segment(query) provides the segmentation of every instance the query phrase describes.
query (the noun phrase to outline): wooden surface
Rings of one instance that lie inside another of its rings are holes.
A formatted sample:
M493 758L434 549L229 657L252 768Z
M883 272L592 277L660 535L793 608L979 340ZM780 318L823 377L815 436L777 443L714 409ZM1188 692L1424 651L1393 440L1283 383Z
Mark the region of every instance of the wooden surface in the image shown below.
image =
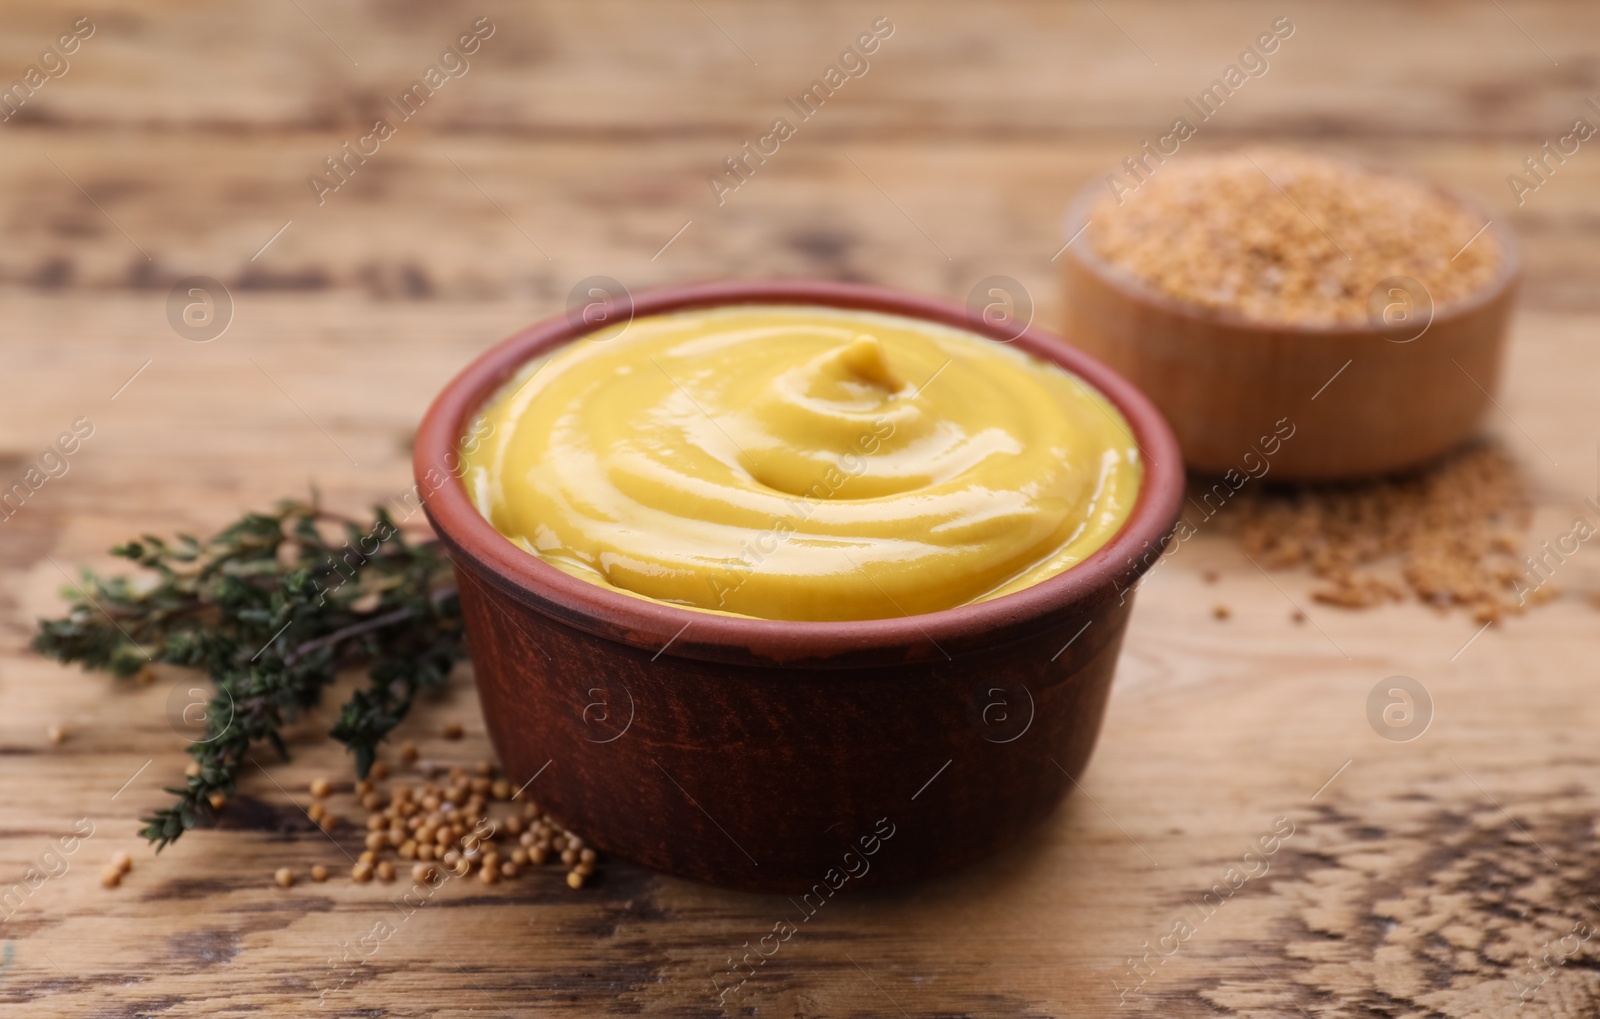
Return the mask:
M1058 218L1073 192L1131 155L1279 15L1298 30L1191 143L1196 149L1283 140L1422 171L1484 200L1525 239L1528 273L1493 432L1526 467L1537 501L1531 544L1565 533L1597 486L1599 140L1589 142L1518 208L1505 177L1571 125L1597 90L1600 8L1573 3L1289 5L1023 2L739 5L721 0L484 6L496 34L320 208L305 181L479 15L396 0L384 3L18 5L3 16L0 80L18 74L85 13L97 30L0 132L0 478L8 487L75 418L89 417L95 433L0 531L0 876L12 883L82 817L95 833L0 926L0 1015L702 1015L718 1012L713 976L794 909L787 901L695 886L610 862L596 888L570 893L554 871L490 889L444 887L342 985L328 961L395 912L393 885L271 886L274 867L340 863L341 851L295 819L311 776L348 774L319 717L295 730L295 760L249 781L224 830L195 833L153 859L133 831L186 760L163 708L179 675L125 690L26 653L31 620L57 610L62 573L138 531L208 530L314 482L334 506L355 510L405 489L408 433L445 375L514 328L557 311L578 279L602 273L634 287L709 276L782 274L870 280L961 300L981 277L1006 274L1028 286L1042 321L1057 321ZM727 1015L1589 1016L1600 1001L1600 939L1540 979L1527 960L1580 924L1600 926L1595 670L1599 574L1588 546L1558 571L1561 600L1476 635L1468 618L1405 605L1354 613L1312 605L1306 575L1261 575L1229 539L1203 528L1142 591L1097 754L1073 799L1020 847L955 877L914 887L836 897L727 1001ZM882 13L897 30L827 105L718 208L706 181ZM488 753L466 676L403 729L438 759L472 761ZM237 304L230 330L209 344L182 340L166 322L167 291L193 273L223 280ZM1382 739L1365 717L1369 690L1398 673L1421 681L1437 709L1426 734L1407 744ZM1281 817L1294 835L1209 916L1204 897ZM1165 962L1129 969L1182 919L1194 927ZM138 860L122 888L103 891L97 874L118 848ZM462 744L437 738L449 718L467 723Z

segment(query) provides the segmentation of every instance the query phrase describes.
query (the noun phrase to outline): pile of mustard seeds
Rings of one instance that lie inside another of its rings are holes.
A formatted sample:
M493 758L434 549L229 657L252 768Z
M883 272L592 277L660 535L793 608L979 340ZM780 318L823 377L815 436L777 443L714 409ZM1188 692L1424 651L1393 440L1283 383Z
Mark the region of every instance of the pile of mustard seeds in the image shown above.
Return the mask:
M1307 568L1326 583L1312 593L1317 602L1351 608L1363 608L1412 598L1435 607L1461 606L1485 623L1526 608L1516 586L1531 587L1521 556L1531 518L1531 503L1522 473L1514 461L1495 444L1469 446L1414 474L1361 482L1240 491L1218 517L1219 525L1240 536L1245 552L1266 569ZM1546 585L1527 597L1528 605L1549 600L1555 589Z
M402 747L402 761L415 765L420 781L412 784L397 778L391 781L386 762L376 761L368 778L354 783L355 807L366 814L365 847L349 869L355 883L394 882L409 867L409 880L435 886L448 877L474 877L488 885L515 879L550 864L566 871L566 885L579 890L596 872L597 854L584 840L526 798L487 760L470 769L418 761L414 746ZM305 813L313 823L332 834L343 825L343 818L332 809L333 782L319 777L308 786L313 801ZM280 887L292 887L298 876L292 867L280 867L272 877ZM322 883L330 876L328 868L319 864L310 869L311 880Z
M1441 193L1407 178L1303 153L1270 151L1212 156L1176 155L1154 169L1136 190L1107 195L1092 207L1086 240L1102 260L1176 298L1262 322L1301 325L1353 325L1368 321L1368 297L1380 281L1393 276L1409 276L1426 286L1435 309L1468 296L1494 279L1502 256L1492 232L1479 233L1485 222Z

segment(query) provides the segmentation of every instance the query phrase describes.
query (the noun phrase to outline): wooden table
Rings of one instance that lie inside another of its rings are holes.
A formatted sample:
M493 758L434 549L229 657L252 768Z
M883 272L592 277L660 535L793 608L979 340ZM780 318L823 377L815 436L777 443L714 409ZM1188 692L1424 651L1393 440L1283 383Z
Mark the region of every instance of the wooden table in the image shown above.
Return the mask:
M247 783L225 830L197 832L152 858L134 828L187 760L164 715L176 673L143 688L63 669L25 651L33 619L58 610L63 574L134 533L208 530L314 483L333 506L356 511L408 486L407 441L423 407L448 373L516 327L558 311L578 279L605 274L633 287L716 276L791 275L880 282L961 300L981 277L1005 274L1027 286L1044 323L1057 319L1058 216L1076 188L1117 168L1280 15L1297 30L1189 144L1196 150L1288 142L1412 168L1479 196L1525 238L1528 270L1507 378L1491 428L1535 480L1533 544L1566 531L1596 487L1598 141L1589 141L1517 205L1505 178L1593 109L1600 8L1572 3L1393 5L886 2L485 4L480 49L407 121L388 107L479 15L416 3L203 5L167 1L90 9L94 31L0 129L0 482L9 487L76 418L95 428L77 455L0 528L0 875L13 882L81 818L94 833L0 925L0 1014L105 1016L707 1014L719 1011L712 976L792 909L785 900L702 888L610 861L596 887L573 894L553 871L484 890L449 888L318 1004L342 949L394 913L392 885L271 885L272 869L343 859L320 833L283 833L296 807L260 774ZM1562 600L1478 634L1468 618L1405 605L1354 613L1312 605L1307 575L1262 576L1229 538L1204 530L1142 592L1098 752L1081 790L1025 844L956 877L840 898L725 1002L725 1015L1593 1016L1600 1001L1600 942L1568 935L1600 922L1595 676L1598 573L1587 548L1561 570ZM489 754L469 680L402 730L443 761ZM18 76L85 11L49 0L6 12L0 80ZM1425 684L1437 713L1421 739L1391 743L1367 723L1368 691L1398 673ZM221 280L234 301L230 328L210 343L185 340L168 324L168 291L193 274ZM804 122L785 106L881 15L895 26L862 72ZM323 714L293 730L294 761L269 771L295 798L314 774L349 775ZM707 178L785 115L797 128L719 207ZM386 115L393 131L320 205L308 178ZM1205 897L1274 824L1294 834L1233 895ZM121 848L138 861L122 888L102 890L98 871ZM1572 958L1539 979L1527 961L1566 935ZM467 723L465 742L437 738L445 719ZM1293 601L1317 626L1292 624Z

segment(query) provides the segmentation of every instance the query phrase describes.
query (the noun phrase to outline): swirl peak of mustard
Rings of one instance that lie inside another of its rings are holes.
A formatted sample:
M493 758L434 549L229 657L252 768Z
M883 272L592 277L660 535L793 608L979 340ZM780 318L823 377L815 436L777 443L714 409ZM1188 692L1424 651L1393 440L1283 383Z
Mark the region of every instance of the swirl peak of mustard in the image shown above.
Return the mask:
M479 510L498 531L527 551L569 574L617 591L690 608L785 620L864 620L933 612L1010 593L1065 571L1107 542L1131 513L1143 474L1138 449L1122 416L1102 394L1056 366L963 330L901 316L826 307L756 304L666 313L597 332L529 366L485 406L489 434L467 457L463 482Z

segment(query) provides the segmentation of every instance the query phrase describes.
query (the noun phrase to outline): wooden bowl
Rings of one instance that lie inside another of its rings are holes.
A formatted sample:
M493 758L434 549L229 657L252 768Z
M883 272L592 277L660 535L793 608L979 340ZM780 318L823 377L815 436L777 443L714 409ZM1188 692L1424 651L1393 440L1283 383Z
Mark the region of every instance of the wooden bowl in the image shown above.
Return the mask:
M570 576L512 545L479 514L451 473L460 463L454 447L490 396L526 362L590 331L581 319L562 315L515 335L479 358L446 386L421 423L413 463L429 518L454 558L476 678L489 732L509 777L537 802L605 851L665 872L727 886L831 896L838 887L929 876L993 852L1051 812L1083 770L1096 740L1137 579L1156 561L1179 514L1184 473L1172 433L1148 401L1099 363L1036 329L1023 332L1014 345L1076 373L1116 403L1151 461L1131 517L1110 542L1079 565L1031 588L979 604L904 618L843 622L777 621L708 614L622 595ZM1011 333L970 320L962 308L877 288L814 281L681 286L632 299L633 315L742 303L815 304L907 315L1006 339Z
M1501 245L1502 261L1496 278L1466 299L1436 309L1412 281L1374 281L1375 294L1394 309L1386 319L1380 302L1375 325L1325 326L1265 323L1177 299L1096 257L1091 242L1093 227L1069 247L1065 265L1065 337L1130 380L1161 409L1174 431L1191 470L1311 481L1387 473L1422 463L1468 440L1478 429L1499 379L1509 313L1520 276L1521 259L1510 231L1496 223L1486 231ZM1077 238L1104 186L1092 185L1078 196L1067 215L1067 236ZM1452 202L1474 206L1445 191Z

